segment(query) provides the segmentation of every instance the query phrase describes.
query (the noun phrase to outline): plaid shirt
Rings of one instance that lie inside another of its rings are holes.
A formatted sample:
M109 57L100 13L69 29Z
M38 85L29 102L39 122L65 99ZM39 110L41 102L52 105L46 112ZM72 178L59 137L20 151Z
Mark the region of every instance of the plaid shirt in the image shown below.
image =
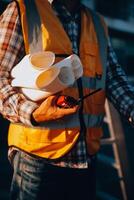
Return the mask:
M25 54L21 25L16 4L15 2L12 2L5 11L0 18L0 111L4 117L15 123L22 123L26 126L32 126L30 119L31 113L37 108L37 104L33 102L28 100L20 93L15 89L12 88L11 83L10 71L21 59ZM128 84L125 73L119 65L115 54L109 41L108 48L107 68L106 85L106 93L108 98L115 106L122 115L129 121L133 124L134 118L134 89ZM79 23L80 16L78 12L72 16L62 5L58 4L58 6L54 5L54 8L58 17L60 18L61 22L71 41L73 46L73 50L77 55L78 51L79 31L80 30ZM87 168L88 163L91 159L87 156L85 142L81 136L79 140L71 151L65 156L61 158L56 161L48 161L55 165L66 167L81 168Z

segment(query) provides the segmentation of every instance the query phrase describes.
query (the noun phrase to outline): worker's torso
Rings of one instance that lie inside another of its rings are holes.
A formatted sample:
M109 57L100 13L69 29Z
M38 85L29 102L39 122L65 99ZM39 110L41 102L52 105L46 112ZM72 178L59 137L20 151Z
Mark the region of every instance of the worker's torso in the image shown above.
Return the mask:
M79 136L83 121L86 128L86 138L88 150L90 154L94 154L98 151L100 144L100 139L102 135L102 131L101 126L104 114L105 92L103 88L101 91L84 100L82 112L67 116L62 120L56 120L52 122L45 123L38 127L33 128L22 125L11 124L9 131L9 146L16 146L26 151L42 157L54 159L60 157L69 151L73 147L77 140ZM20 0L19 2L21 14L21 18L24 40L26 52L30 54L30 48L32 41L32 35L36 40L35 33L40 34L42 50L47 51L53 51L56 55L63 54L69 55L73 54L71 42L62 25L47 0L36 0L37 9L40 16L41 24L40 28L40 32L36 31L38 27L38 20L30 31L29 30L27 22L27 13L25 5L23 1L24 0ZM81 12L81 32L79 50L79 54L81 61L83 65L83 76L78 84L76 81L74 85L64 90L63 93L78 99L80 94L78 85L80 84L83 88L83 96L94 90L98 89L101 85L101 78L104 72L101 62L99 51L99 45L91 15L87 9L83 8ZM36 51L40 50L39 46ZM34 9L33 11L32 11L34 16ZM62 58L58 58L57 61Z

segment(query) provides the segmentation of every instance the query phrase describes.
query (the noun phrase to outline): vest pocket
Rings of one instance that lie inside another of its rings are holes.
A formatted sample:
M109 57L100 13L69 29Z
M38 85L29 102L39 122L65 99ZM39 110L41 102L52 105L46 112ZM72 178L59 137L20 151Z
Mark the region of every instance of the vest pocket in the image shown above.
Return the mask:
M103 90L101 91L100 91L97 93L91 96L91 105L90 103L91 109L93 111L90 111L94 114L98 114L96 115L101 114L105 112L104 106L105 102L105 91Z
M81 52L82 56L82 59L84 67L84 72L86 76L95 77L96 74L102 74L102 68L100 64L99 51L99 45L96 43L86 42L88 43L84 43L83 48L83 52Z
M100 91L96 93L91 96L91 103L94 104L101 105L105 103L105 91L104 90L100 90Z
M89 113L94 115L98 114L96 115L104 113L105 96L105 92L104 90L100 90L100 91L92 95L84 100L84 111L85 113ZM86 94L90 93L88 92L84 93Z

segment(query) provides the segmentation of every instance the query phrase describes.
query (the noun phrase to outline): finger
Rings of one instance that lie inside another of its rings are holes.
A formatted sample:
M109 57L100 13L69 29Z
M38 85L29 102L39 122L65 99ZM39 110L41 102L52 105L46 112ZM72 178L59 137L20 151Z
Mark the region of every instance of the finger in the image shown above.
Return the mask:
M63 113L65 115L72 114L76 112L78 110L79 106L76 106L72 108L59 108L60 113Z

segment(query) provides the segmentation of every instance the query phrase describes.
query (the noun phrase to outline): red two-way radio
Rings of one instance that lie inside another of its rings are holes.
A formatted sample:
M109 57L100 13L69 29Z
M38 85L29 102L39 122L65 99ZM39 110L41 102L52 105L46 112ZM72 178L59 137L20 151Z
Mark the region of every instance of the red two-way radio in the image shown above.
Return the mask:
M56 105L61 108L71 108L75 106L80 104L84 99L100 91L102 89L100 88L82 97L77 100L70 96L62 95L60 95L56 101Z

